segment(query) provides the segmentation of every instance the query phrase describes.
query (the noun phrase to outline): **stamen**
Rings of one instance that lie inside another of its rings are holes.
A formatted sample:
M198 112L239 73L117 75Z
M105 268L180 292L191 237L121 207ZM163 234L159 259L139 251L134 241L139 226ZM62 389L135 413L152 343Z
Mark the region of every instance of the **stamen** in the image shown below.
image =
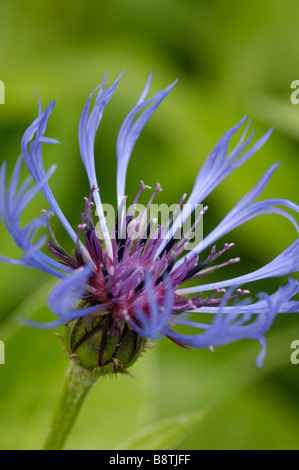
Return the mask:
M194 223L191 227L187 232L186 234L183 234L181 238L174 247L174 251L176 251L178 257L187 247L191 238L191 236L190 236L198 223L206 212L209 206L205 206L200 212ZM216 249L216 246L212 247Z
M156 183L156 187L153 193L153 194L149 200L149 201L146 208L148 210L153 200L158 192L162 192L163 189L161 188L160 183Z
M176 261L176 253L172 251L171 256L167 267L164 271L155 282L155 285L157 285L169 275Z
M186 234L186 237L189 238L189 236L193 231L196 226L199 222L208 209L208 206L205 206L200 212L194 223L191 228L190 228Z
M79 247L80 242L80 238L82 231L86 229L87 225L86 223L82 223L84 224L80 224L78 225L77 240L77 247Z
M165 238L166 234L169 230L169 227L172 225L173 221L177 216L179 212L181 207L185 200L187 196L187 193L185 193L180 200L177 206L170 217L168 222L165 224L164 229L162 232L162 238Z
M143 181L140 181L141 185L141 186L137 194L137 195L134 200L133 204L137 204L138 201L140 196L144 189L151 189L151 187L146 185L145 185Z

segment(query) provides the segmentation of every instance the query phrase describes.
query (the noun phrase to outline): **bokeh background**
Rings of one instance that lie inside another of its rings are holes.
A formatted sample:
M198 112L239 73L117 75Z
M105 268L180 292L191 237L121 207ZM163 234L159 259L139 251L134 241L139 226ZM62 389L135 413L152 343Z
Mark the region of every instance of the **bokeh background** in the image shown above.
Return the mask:
M288 198L298 203L299 106L290 103L291 81L299 79L298 36L299 5L296 0L213 1L185 0L122 0L77 2L2 0L0 10L0 78L6 85L6 103L0 107L0 158L7 160L10 174L19 155L22 133L37 115L37 102L31 87L36 88L44 107L54 98L57 103L49 122L47 135L61 141L61 145L44 147L45 167L56 161L58 168L51 180L51 187L64 212L75 228L80 221L84 198L90 192L78 150L77 126L85 100L108 70L111 84L122 70L128 70L105 112L96 142L96 162L102 201L115 203L116 139L121 122L137 100L151 70L155 72L151 92L161 90L178 77L179 83L149 122L135 148L128 171L127 191L131 198L135 196L141 179L153 186L158 180L164 189L158 202L175 203L185 191L190 191L199 168L221 135L245 115L252 117L257 139L271 126L275 126L274 134L262 150L226 180L206 201L210 208L204 220L204 234L208 233L274 162L283 162L263 195ZM131 369L138 379L125 376L100 381L93 389L66 445L67 449L159 448L186 449L299 449L299 367L290 363L291 341L299 338L298 315L282 315L267 336L268 350L264 366L261 370L254 365L261 346L248 340L211 351L184 350L166 340L159 342ZM0 265L0 338L6 345L6 365L0 365L0 449L40 449L61 390L67 361L59 340L49 331L40 331L19 326L15 318L22 315L45 321L52 318L46 303L47 295L56 281L35 270ZM217 273L215 281L257 269L285 249L297 236L291 224L277 216L263 216L239 228L218 242L236 242L231 254L242 258L241 263ZM1 254L15 256L20 254L1 225ZM263 290L272 292L287 279L273 279L250 287L253 293ZM38 196L27 211L24 222L48 207L44 199ZM73 244L54 218L52 223L58 240L70 251Z

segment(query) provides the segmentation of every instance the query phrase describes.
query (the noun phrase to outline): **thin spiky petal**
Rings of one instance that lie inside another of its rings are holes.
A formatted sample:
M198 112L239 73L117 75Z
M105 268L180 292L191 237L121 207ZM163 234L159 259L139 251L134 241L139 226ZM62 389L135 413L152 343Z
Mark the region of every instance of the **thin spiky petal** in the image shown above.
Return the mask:
M122 72L113 85L104 91L107 74L104 75L102 85L93 91L88 98L82 113L79 124L79 144L81 153L81 157L86 170L91 187L98 186L95 168L94 148L94 144L97 131L100 124L103 113L108 103L113 95L124 72ZM99 218L109 254L112 258L112 247L110 237L103 210L100 196L98 191L94 191L94 196ZM99 90L92 110L90 114L90 102L92 97L99 88Z
M205 249L220 238L246 222L263 214L277 214L285 217L292 223L299 234L299 228L295 219L287 212L274 206L283 206L296 212L299 213L299 206L286 199L269 199L252 203L257 199L267 186L273 173L280 164L279 162L270 167L259 181L256 186L245 195L227 215L215 229L205 238L203 242L193 249L198 253L202 252Z
M230 286L234 286L255 281L274 277L278 277L291 274L299 271L299 238L292 243L292 244L269 263L257 270L242 276L227 280L183 289L178 289L177 293L181 295L198 292L202 292L215 289L216 285L221 288Z
M290 300L298 291L298 282L294 283L290 280L290 284L284 288L278 290L274 295L260 294L261 300L248 308L245 315L240 316L240 309L242 309L242 305L237 305L228 309L227 304L228 299L233 291L234 287L230 287L223 299L220 306L215 313L215 317L210 325L204 325L203 328L195 323L195 325L188 325L205 330L199 334L188 335L179 333L175 331L168 332L171 336L193 347L212 347L226 344L246 338L258 340L263 346L261 354L258 356L257 363L260 367L264 358L266 345L264 336L271 326L276 316L280 311L284 311L284 306L288 304ZM185 325L189 322L184 321Z
M195 183L190 196L187 201L180 218L177 218L169 231L168 238L173 236L177 229L180 223L184 223L195 209L196 204L202 203L209 194L226 178L235 170L242 165L254 155L263 146L270 136L273 130L272 128L250 148L242 155L241 155L253 138L254 132L244 143L242 138L242 143L238 143L234 150L227 156L229 142L233 136L247 120L246 115L238 124L224 134L204 163L196 178ZM164 248L164 243L161 248Z
M120 205L122 200L125 195L125 183L128 164L135 144L142 130L151 116L157 109L165 98L170 92L177 82L177 80L164 90L157 93L150 99L145 99L149 89L152 78L152 74L151 74L144 90L136 105L125 119L120 129L117 139L116 151L117 157L117 193L118 205ZM148 106L137 119L134 123L134 120L136 115L147 106Z
M55 166L51 168L44 176L40 183L36 185L24 192L24 185L18 190L22 159L18 158L10 183L6 192L6 162L2 163L0 171L0 210L1 218L7 230L11 235L17 246L23 250L23 255L21 260L12 259L1 256L1 261L12 264L23 265L29 267L36 267L52 275L59 277L65 277L61 271L69 271L69 268L63 268L56 260L52 260L41 252L40 250L46 241L43 236L34 241L36 235L39 230L47 225L49 215L45 213L31 221L30 223L21 228L20 225L20 218L23 211L29 203L37 194L55 170Z

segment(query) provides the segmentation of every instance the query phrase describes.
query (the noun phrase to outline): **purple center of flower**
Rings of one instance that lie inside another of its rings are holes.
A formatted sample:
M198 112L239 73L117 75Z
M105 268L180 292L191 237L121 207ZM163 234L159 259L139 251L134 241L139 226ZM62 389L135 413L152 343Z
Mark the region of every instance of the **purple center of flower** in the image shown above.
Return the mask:
M141 219L125 213L124 217L119 216L115 224L112 240L113 260L109 257L105 247L105 243L98 236L92 215L92 195L98 189L94 186L91 191L89 198L86 198L85 210L82 216L82 223L79 227L75 253L71 256L59 245L49 224L50 239L48 243L48 249L63 264L75 270L86 265L88 261L83 256L80 240L81 234L84 230L85 245L94 265L92 272L85 286L80 307L100 305L100 312L108 312L112 314L115 329L124 322L131 323L132 320L138 324L138 319L135 314L136 310L142 310L150 319L150 305L151 299L146 290L146 282L150 281L152 285L151 293L158 304L158 308L163 310L164 301L169 290L173 298L172 308L173 314L179 314L205 306L215 307L220 304L225 289L217 289L207 297L203 298L201 294L191 297L186 297L174 293L181 284L209 274L222 267L238 262L240 258L233 258L221 264L210 266L213 262L230 248L234 244L226 244L222 250L217 252L214 245L209 255L204 261L199 262L199 256L195 253L178 266L175 265L180 255L188 244L194 228L207 209L206 206L188 232L180 235L175 234L165 243L165 236L166 227L162 224L153 230L156 221L150 219L150 206L155 196L161 189L158 183L156 188L150 198L146 207L146 226L141 235L133 237L129 226L136 228ZM151 189L141 181L141 187L134 201L136 205L142 191L146 188ZM230 298L237 297L250 291L238 289ZM166 224L168 228L173 221L175 211ZM178 205L179 210L186 196L183 196ZM171 338L176 342L183 346L184 342ZM127 234L121 237L120 232Z

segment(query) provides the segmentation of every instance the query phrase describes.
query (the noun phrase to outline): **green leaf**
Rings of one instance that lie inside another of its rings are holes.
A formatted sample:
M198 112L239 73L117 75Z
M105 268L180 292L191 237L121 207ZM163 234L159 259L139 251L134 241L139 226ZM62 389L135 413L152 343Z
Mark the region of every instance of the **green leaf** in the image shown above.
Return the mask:
M156 422L139 431L136 435L119 444L114 450L154 450L175 449L180 442L185 439L188 434L203 420L207 413L207 407L203 410L190 412L173 416Z
M248 108L257 119L259 119L267 125L276 127L290 138L298 141L299 137L298 128L299 124L298 105L292 104L290 100L291 92L295 90L290 89L289 94L277 95L262 93L257 93L251 96L248 102Z

